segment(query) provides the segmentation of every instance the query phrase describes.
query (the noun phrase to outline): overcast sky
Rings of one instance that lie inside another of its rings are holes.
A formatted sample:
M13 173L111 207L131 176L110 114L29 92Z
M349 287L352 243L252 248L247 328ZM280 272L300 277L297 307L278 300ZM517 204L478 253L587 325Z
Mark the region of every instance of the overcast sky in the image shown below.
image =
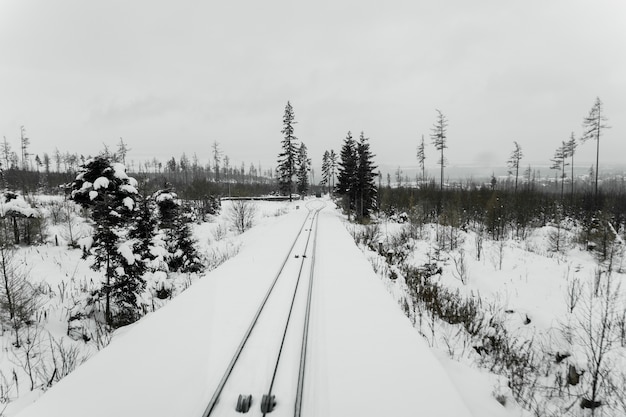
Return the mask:
M135 160L179 158L183 152L208 161L214 140L237 166L243 161L272 167L280 150L283 107L289 99L295 109L296 134L306 145L317 166L325 149L339 150L347 131L366 132L379 165L410 167L416 165L416 147L423 133L427 141L427 162L434 164L436 157L428 136L439 108L449 120L447 160L449 164L504 165L516 140L523 147L523 164L548 163L556 148L573 133L580 135L582 122L599 95L612 127L601 139L601 164L626 161L626 0L504 0L312 1L282 0L245 1L157 0L0 0L0 133L17 149L20 125L25 125L33 153L51 152L55 149L95 155L105 143L113 147L121 136L132 149L128 157ZM588 143L579 148L578 160L595 162L595 144Z

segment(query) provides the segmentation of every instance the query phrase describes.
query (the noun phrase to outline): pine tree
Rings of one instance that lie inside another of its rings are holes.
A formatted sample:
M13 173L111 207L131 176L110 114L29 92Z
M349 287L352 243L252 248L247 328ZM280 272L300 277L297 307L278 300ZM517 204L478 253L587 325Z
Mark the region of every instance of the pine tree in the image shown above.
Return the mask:
M219 147L219 143L216 141L213 142L212 149L214 165L215 178L215 182L219 182L219 172L220 168L221 156L222 153Z
M329 193L331 192L334 187L335 175L336 177L338 164L337 158L337 155L334 150L331 150L329 156Z
M191 231L191 225L193 221L193 216L190 207L183 205L181 208L180 214L175 223L175 227L174 251L169 263L171 270L186 273L191 273L200 272L204 269L203 264L195 247L196 242Z
M418 146L417 151L417 159L421 169L422 173L422 181L425 181L425 158L426 160L425 151L425 146L424 135L422 135L421 142Z
M135 266L137 274L142 275L148 269L148 265L155 257L152 250L154 246L154 239L156 234L157 220L155 215L156 211L156 206L153 200L149 198L139 198L137 202L137 208L134 213L133 218L133 222L129 231L128 237L133 240L133 251L136 255L138 259Z
M357 190L357 215L361 218L368 218L377 205L377 191L375 183L375 173L376 167L373 162L374 155L371 152L369 142L362 131L356 149L358 158L357 175L357 182L356 186Z
M30 139L26 135L24 126L20 126L20 143L21 147L22 167L23 170L29 170L29 158L30 154L28 152L28 147L30 144Z
M604 122L608 121L603 112L603 104L598 96L595 102L587 117L583 120L583 127L584 131L581 140L584 142L588 140L596 140L597 144L596 154L595 175L595 195L597 199L598 192L599 155L600 139L603 130L611 127Z
M134 274L136 261L128 237L128 229L134 213L138 194L134 178L128 177L122 164L112 163L107 157L99 156L81 166L79 172L71 186L72 190L71 198L85 208L89 208L95 224L93 242L90 253L93 258L92 269L97 270L104 270L106 280L92 296L92 301L105 298L105 317L107 324L117 326L127 324L135 320L139 316L138 296L145 284L140 276ZM111 302L116 306L115 314L111 306Z
M120 137L120 142L119 140L116 156L119 162L120 162L125 165L126 165L126 156L130 150L131 150L123 140L124 139Z
M159 228L164 231L166 242L166 248L170 254L167 262L170 271L189 272L197 272L202 270L202 263L195 247L195 242L192 236L190 225L193 219L188 208L183 206L176 193L169 189L157 191L154 195L154 199L158 207L159 217Z
M279 188L281 193L289 195L289 201L292 201L293 183L293 177L296 172L297 144L297 139L294 134L294 110L288 100L283 117L283 128L281 132L284 136L281 143L282 147L282 151L278 157L278 164L277 171Z
M514 148L507 162L508 170L509 175L515 174L515 184L514 193L517 193L520 162L523 156L522 149L520 145L514 140Z
M352 208L353 210L356 198L356 183L358 158L357 154L356 143L351 134L351 132L348 132L340 152L340 157L336 190L337 194L344 195L347 199L346 209L350 218Z
M10 167L10 161L12 150L11 151L11 146L7 141L6 137L4 137L2 143L0 147L0 154L1 152L4 168L5 169L9 169Z
M574 189L574 156L576 151L577 145L577 141L575 137L574 132L571 132L570 140L566 142L566 152L571 159L570 166L571 164L571 194L570 198L573 203Z
M302 196L307 194L309 190L309 183L308 179L311 168L311 161L307 154L307 148L305 144L301 143L298 150L297 159L297 192Z
M446 118L441 111L437 109L437 119L433 126L431 136L432 142L436 150L440 152L440 156L437 163L441 166L440 186L441 192L443 189L444 170L445 164L444 151L447 147L447 130L448 122Z
M329 195L330 193L330 160L329 162L330 157L330 153L327 149L323 154L322 161L322 181L321 179L320 184L322 186L326 186L327 184L329 191Z
M564 179L566 178L565 167L567 165L566 160L569 156L567 152L567 146L566 142L562 142L562 145L556 150L554 155L551 160L553 164L549 169L554 169L561 172L561 200L563 199L564 187Z
M60 152L57 147L56 147L53 156L53 158L55 162L56 168L56 173L61 172L61 168L62 157Z

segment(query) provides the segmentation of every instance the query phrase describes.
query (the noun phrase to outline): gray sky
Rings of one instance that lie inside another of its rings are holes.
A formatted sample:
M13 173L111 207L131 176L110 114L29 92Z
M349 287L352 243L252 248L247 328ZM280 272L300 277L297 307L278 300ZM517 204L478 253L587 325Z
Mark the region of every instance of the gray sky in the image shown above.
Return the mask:
M282 116L288 99L295 108L297 136L306 143L316 166L325 149L339 150L347 131L367 133L379 165L415 167L415 149L423 133L427 141L427 163L434 164L436 156L428 136L439 108L449 119L448 164L504 165L516 140L523 147L524 163L547 163L562 140L581 133L581 124L598 95L603 100L611 128L601 140L601 164L623 162L626 149L626 0L433 1L295 0L234 1L162 0L0 0L0 131L17 149L20 124L25 126L35 154L60 150L95 155L104 143L114 146L122 136L132 149L128 158L138 160L197 154L202 161L210 157L210 146L215 140L235 164L260 162L264 168L274 165L280 148ZM579 148L578 160L595 162L595 144L588 143Z

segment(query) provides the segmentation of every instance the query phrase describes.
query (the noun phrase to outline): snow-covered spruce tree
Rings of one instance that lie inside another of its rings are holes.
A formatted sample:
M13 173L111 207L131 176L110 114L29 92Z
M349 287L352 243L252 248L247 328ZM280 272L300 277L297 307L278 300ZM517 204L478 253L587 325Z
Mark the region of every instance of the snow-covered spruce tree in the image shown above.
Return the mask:
M373 158L374 156L371 151L369 142L362 131L356 148L358 160L357 165L356 201L357 215L359 219L368 219L372 211L376 209L377 205L377 191L374 178L378 175L374 171L378 168L374 165Z
M294 134L294 110L288 100L283 117L283 128L281 132L284 136L281 143L282 151L278 156L277 174L280 193L284 195L288 195L291 202L291 195L293 191L293 177L296 172L297 146L297 139Z
M335 192L344 197L344 208L348 213L349 219L352 210L355 206L356 194L356 185L358 162L357 148L356 143L349 130L345 139L340 152L340 156L338 178Z
M305 144L301 143L298 150L297 159L297 192L302 196L307 194L309 190L309 175L311 168L311 161L307 154L307 148Z
M155 202L148 198L139 197L136 204L136 209L133 214L133 220L127 236L132 240L133 246L133 252L139 260L132 267L137 269L137 274L143 274L146 270L151 269L147 266L157 257L153 254L154 240L156 233L157 220L155 216L156 208Z
M136 180L126 174L124 165L117 163L112 163L108 157L99 156L82 164L76 177L71 186L71 199L89 210L94 223L93 242L87 253L93 258L92 269L105 272L105 282L91 296L90 304L95 305L104 297L105 307L104 317L107 324L116 327L128 324L138 319L141 313L141 308L138 304L139 295L146 285L141 276L142 271L133 252L133 243L129 237L129 230L131 226L138 196Z
M169 189L157 191L153 196L159 209L159 229L164 230L167 250L170 254L167 262L170 271L183 272L198 272L203 269L203 265L195 247L195 242L192 236L190 225L193 221L190 210L182 204L176 193Z

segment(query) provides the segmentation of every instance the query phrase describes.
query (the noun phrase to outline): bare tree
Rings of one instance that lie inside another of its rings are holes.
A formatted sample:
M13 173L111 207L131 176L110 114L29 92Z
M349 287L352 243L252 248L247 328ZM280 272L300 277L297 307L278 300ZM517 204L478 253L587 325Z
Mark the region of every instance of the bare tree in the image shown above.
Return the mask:
M593 284L589 286L588 294L585 300L585 308L579 311L577 317L579 327L581 331L579 336L581 344L584 348L587 359L587 371L590 376L590 385L586 396L582 398L581 407L591 409L591 415L595 416L595 409L602 405L602 396L609 391L608 383L611 373L610 361L607 360L617 341L616 335L614 331L618 311L619 293L619 286L613 284L611 273L606 273L597 297Z
M232 200L230 209L229 210L229 217L236 230L242 233L251 228L254 222L257 211L257 207L254 202L246 200Z
M28 274L23 268L19 268L15 260L15 251L12 247L5 244L0 244L0 317L1 321L9 326L15 332L15 346L19 347L21 343L19 335L22 328L29 324L38 306L38 299L37 292L30 282Z
M42 379L42 374L45 368L44 361L44 356L42 353L42 339L41 341L42 328L34 326L27 330L27 342L17 347L20 349L12 351L13 355L12 362L20 367L29 378L30 386L30 391L33 391L40 383Z

